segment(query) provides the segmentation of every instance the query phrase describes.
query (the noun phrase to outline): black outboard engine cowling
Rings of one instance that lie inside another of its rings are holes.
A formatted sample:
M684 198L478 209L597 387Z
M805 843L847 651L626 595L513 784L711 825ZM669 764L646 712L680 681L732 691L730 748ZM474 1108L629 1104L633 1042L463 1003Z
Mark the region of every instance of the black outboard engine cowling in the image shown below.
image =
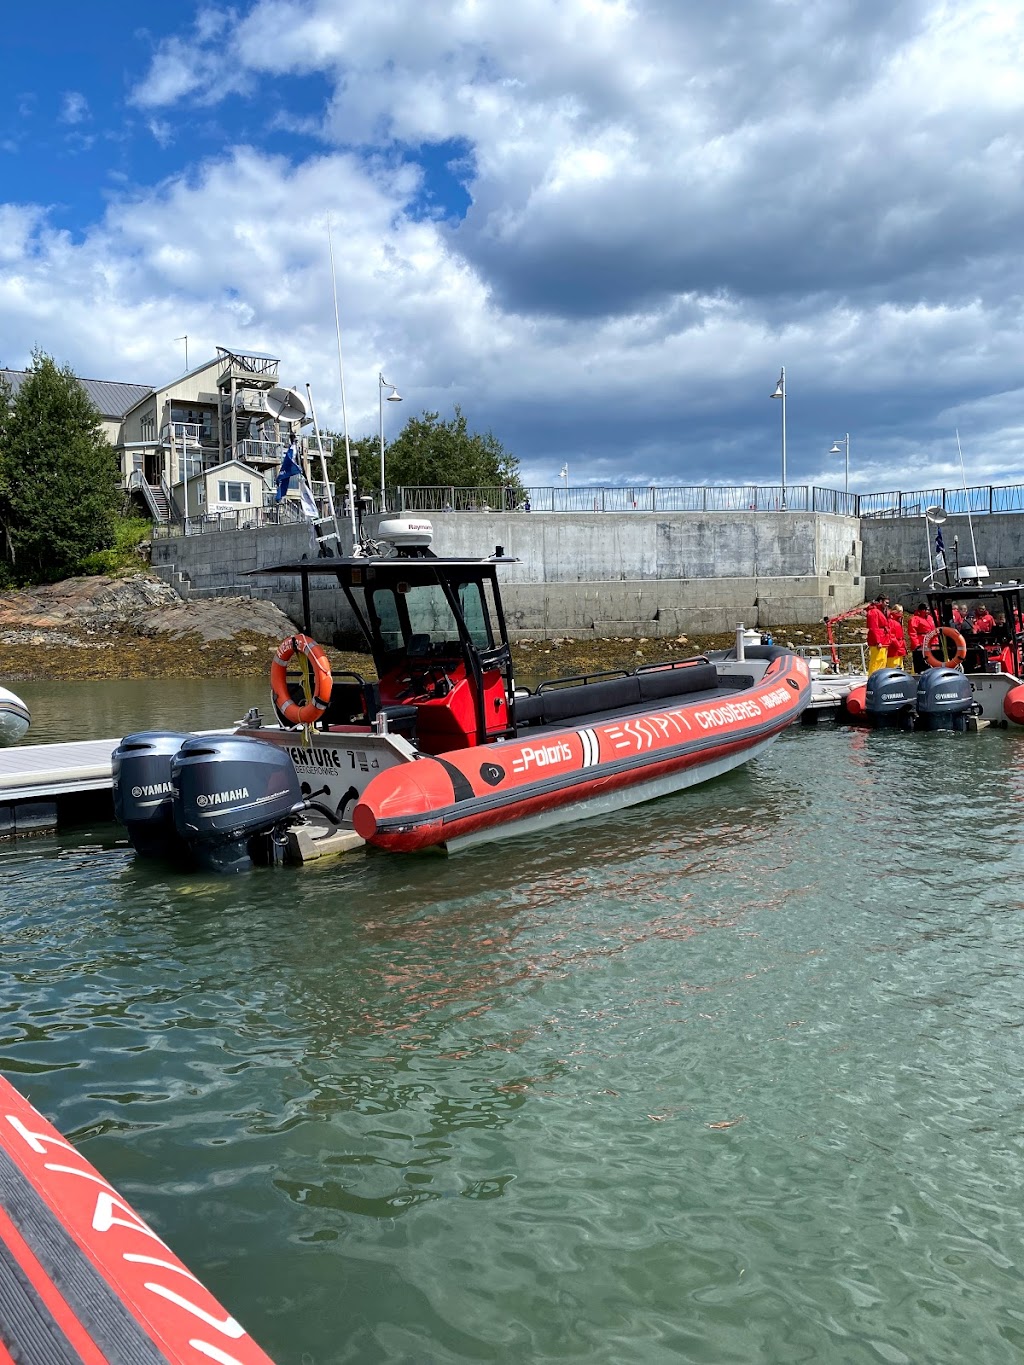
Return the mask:
M174 790L174 818L178 833L188 845L196 861L212 871L239 871L280 860L283 827L305 805L293 762L285 750L256 738L232 736L195 736L183 744L171 763L171 779Z
M917 708L920 727L932 730L941 729L965 731L968 719L974 710L974 695L970 681L960 670L947 667L937 667L925 670L917 679Z
M129 839L136 852L143 856L162 857L178 860L187 858L187 850L177 831L174 820L170 769L172 757L191 735L185 732L152 731L135 733L125 737L112 754L113 792L115 818L127 828Z
M884 667L870 674L867 681L865 696L865 717L871 725L911 728L913 724L915 703L917 696L917 679L900 669Z

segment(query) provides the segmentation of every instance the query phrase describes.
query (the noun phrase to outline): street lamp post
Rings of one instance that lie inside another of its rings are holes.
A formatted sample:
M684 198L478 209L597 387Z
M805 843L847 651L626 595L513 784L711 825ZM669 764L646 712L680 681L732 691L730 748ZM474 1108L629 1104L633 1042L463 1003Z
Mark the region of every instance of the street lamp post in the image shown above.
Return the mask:
M383 406L385 389L392 390L388 395L388 402L395 402L402 401L396 387L385 380L383 374L379 372L379 437L380 459L380 492L381 502L380 509L382 516L386 511L385 456Z
M181 337L175 338L175 340L184 342L185 372L188 372L188 336L187 334Z
M781 399L781 447L782 469L782 489L781 510L786 510L786 489L787 481L786 458L786 391L785 370L782 366L779 381L770 398Z
M835 441L829 450L828 454L837 454L845 452L845 480L844 489L845 493L849 494L849 433L846 433L843 443Z

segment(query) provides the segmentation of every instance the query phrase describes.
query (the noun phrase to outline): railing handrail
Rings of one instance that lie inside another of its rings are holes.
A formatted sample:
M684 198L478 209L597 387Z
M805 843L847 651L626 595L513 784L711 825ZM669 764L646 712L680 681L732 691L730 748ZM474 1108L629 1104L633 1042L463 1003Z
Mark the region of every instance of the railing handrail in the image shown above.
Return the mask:
M280 503L263 506L256 505L240 507L238 511L197 514L182 519L181 525L162 524L154 527L154 537L160 539L182 534L187 536L239 530L255 529L270 525L276 526L303 522L305 518L301 505L296 501L284 500Z
M854 493L807 484L671 485L654 483L631 485L580 484L575 486L484 486L404 485L394 490L396 508L405 511L529 510L536 512L628 512L632 511L761 512L811 512L841 515L862 519L920 517L932 506L942 506L948 516L1024 512L1024 483L865 493Z
M585 512L765 511L819 512L857 516L857 495L809 485L687 485L639 484L628 486L595 485L518 487L514 486L400 486L394 491L400 511L484 511Z
M154 522L160 523L164 522L164 515L156 501L152 487L141 470L132 470L128 478L126 487L129 492L137 490L142 492L144 500Z

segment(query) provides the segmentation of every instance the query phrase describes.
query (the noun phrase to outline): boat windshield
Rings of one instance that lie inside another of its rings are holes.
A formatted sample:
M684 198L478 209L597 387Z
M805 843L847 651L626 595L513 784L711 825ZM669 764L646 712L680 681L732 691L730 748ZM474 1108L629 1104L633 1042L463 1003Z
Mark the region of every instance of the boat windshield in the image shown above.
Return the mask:
M389 652L408 652L412 638L417 636L417 652L422 652L427 643L434 654L457 653L461 650L459 625L440 584L414 585L400 582L395 585L375 587L370 594L373 614L376 618L382 646ZM481 582L474 580L452 583L471 640L478 649L486 650L494 644L491 621Z

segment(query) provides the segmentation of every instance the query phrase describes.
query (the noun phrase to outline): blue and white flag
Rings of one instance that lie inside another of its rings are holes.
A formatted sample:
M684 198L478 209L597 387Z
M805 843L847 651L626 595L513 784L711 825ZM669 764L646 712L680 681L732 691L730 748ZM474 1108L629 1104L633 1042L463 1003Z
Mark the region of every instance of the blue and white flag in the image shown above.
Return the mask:
M935 545L935 551L937 566L940 568L945 568L944 544L941 526L937 526L936 530Z
M319 519L320 513L309 486L305 478L300 475L298 485L303 511L306 518L310 520Z
M280 470L276 480L275 502L279 503L284 499L288 492L290 481L294 476L301 476L302 470L295 456L293 446L289 445L285 450Z

